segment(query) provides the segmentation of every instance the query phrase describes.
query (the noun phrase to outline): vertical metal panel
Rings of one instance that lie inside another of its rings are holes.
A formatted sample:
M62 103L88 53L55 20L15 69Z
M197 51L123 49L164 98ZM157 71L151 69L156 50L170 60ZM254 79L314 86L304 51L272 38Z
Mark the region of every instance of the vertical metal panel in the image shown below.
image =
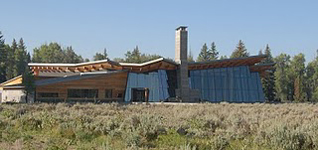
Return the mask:
M149 90L149 101L154 101L158 102L158 101L167 99L169 96L168 87L169 87L167 82L168 78L165 70L158 70L158 72L140 73L139 74L135 73L129 73L128 78L127 84L125 97L125 101L128 102L131 100L131 89L134 88L148 88Z
M196 70L190 71L190 74L191 88L200 90L201 95L201 99L207 100L213 102L218 102L223 101L240 103L243 102L264 102L264 92L263 94L259 73L255 72L251 73L248 66L241 66L239 67L221 68L201 70Z

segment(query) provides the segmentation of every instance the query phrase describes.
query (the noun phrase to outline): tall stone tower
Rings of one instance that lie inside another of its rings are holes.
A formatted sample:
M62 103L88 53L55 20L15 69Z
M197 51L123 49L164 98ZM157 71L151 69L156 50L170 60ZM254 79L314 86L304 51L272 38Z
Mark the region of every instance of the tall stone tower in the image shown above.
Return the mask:
M190 99L191 93L191 91L189 87L188 67L187 55L188 53L187 46L188 48L188 34L187 27L183 26L181 26L176 29L175 42L175 60L179 65L177 71L177 83L178 87L176 90L176 96L182 99L182 101L187 102L194 101Z

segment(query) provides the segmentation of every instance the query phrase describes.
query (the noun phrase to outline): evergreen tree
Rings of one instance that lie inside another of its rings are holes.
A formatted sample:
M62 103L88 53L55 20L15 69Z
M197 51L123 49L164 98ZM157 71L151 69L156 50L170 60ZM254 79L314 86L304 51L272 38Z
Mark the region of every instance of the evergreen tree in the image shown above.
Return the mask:
M271 101L275 101L276 96L275 85L275 81L274 70L271 70L262 80L263 89L266 101L273 102ZM265 50L265 55L267 56L265 60L261 63L267 64L272 63L274 63L273 56L272 58L271 50L268 44L267 43Z
M275 83L276 99L280 101L285 101L289 100L289 96L290 92L289 93L290 85L290 84L287 73L288 73L288 69L290 66L290 56L286 54L281 54L275 58L275 63L276 61L275 68L275 72L274 74L276 83L275 81Z
M247 56L249 56L249 53L248 53L246 48L245 45L242 40L239 40L239 42L236 48L231 55L231 58L249 57Z
M263 53L262 49L260 49L258 55L263 55Z
M5 67L6 63L7 57L6 49L5 40L4 41L3 36L0 30L0 83L4 82L6 79L6 65Z
M211 43L211 47L209 51L209 52L211 56L210 55L210 60L217 60L218 58L219 52L217 51L215 42L213 42Z
M201 50L197 59L197 63L198 62L210 61L211 60L210 56L211 58L211 54L210 51L209 51L206 43L204 43L204 44L201 49Z
M69 47L65 47L67 48L63 50L64 57L63 58L63 62L66 63L80 63L84 61L81 55L77 55L73 49L72 46L67 46Z
M222 55L220 58L220 60L224 59L228 59L229 58L225 55Z
M113 61L118 62L124 62L126 61L122 58L114 58Z
M307 100L312 101L318 102L318 55L316 55L315 59L308 63L308 64L306 68L306 77L305 75L306 84L305 88ZM318 54L318 49L316 53Z
M160 55L156 55L142 54L139 50L138 46L136 46L133 51L127 51L127 53L125 55L125 62L130 63L141 63L156 59L161 58L161 56Z
M6 75L7 77L6 78L7 80L12 78L16 76L17 76L16 71L17 67L16 69L15 53L15 52L18 48L17 44L15 39L14 38L11 46L11 47L8 48L7 54Z
M16 49L14 54L15 62L15 69L14 74L16 75L20 75L24 73L27 67L28 61L28 59L26 47L22 38L19 41L17 48L17 51Z
M107 59L107 55L108 56L106 48L105 47L103 55L102 53L96 53L93 58L94 60L94 61Z
M84 62L89 62L90 61L87 57L86 59L85 57Z
M25 88L24 89L24 93L26 94L25 101L27 103L29 103L28 100L29 95L33 93L34 93L35 88L34 79L33 73L29 71L29 68L26 68L25 72L22 75L22 84Z
M140 58L141 56L141 54L137 45L131 53L131 51L127 51L126 55L125 53L126 60L125 58L125 62L136 63L140 63L142 62Z

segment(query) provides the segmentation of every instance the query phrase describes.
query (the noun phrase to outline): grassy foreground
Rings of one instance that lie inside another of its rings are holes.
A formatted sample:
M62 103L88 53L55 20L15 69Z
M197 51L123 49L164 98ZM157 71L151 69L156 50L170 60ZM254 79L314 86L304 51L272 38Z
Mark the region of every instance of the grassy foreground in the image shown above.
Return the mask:
M7 105L0 105L0 149L190 149L284 149L289 150L314 149L318 149L318 105L314 104L208 104L182 105L131 105L109 104L77 104L73 105L60 103L61 104L37 104L29 105L25 104Z

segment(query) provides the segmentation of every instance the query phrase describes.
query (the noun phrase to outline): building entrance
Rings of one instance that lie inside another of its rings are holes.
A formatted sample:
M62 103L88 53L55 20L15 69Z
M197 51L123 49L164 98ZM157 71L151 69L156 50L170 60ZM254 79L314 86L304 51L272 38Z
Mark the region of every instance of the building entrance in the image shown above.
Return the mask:
M132 88L132 102L148 102L149 98L149 89L145 88Z

